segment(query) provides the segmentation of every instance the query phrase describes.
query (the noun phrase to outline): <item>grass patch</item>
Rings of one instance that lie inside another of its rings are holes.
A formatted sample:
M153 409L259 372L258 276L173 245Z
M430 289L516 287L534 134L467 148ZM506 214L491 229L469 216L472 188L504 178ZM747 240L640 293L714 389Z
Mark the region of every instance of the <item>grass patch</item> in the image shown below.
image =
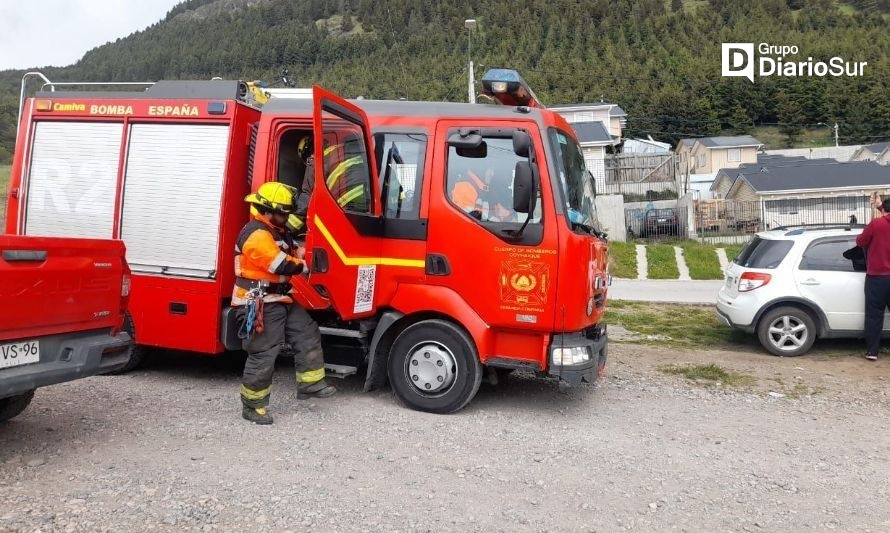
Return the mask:
M690 380L701 382L709 382L713 384L719 383L726 386L739 386L752 384L756 379L752 376L738 373L726 370L715 364L708 364L706 365L666 365L658 367L658 370L667 374L683 376Z
M647 253L648 275L649 279L679 279L679 271L676 262L673 246L661 244L656 245L650 245L646 247Z
M642 340L638 343L680 348L709 349L724 347L755 346L757 341L755 337L723 325L718 319L713 307L662 304L609 300L605 320L609 324L614 324L644 337L651 336L656 340Z
M845 3L839 3L837 7L841 14L848 16L854 16L859 12L855 6Z
M636 252L636 246L632 243L612 242L609 244L610 258L610 272L614 277L632 279L636 279L638 274Z
M796 139L793 148L829 147L834 145L833 129L825 127L817 127L819 128L804 129ZM763 126L754 128L751 134L764 144L764 148L768 150L773 149L784 149L789 147L786 144L787 136L780 131L778 127L774 126Z
M694 280L718 280L723 278L723 274L721 270L715 246L693 242L683 243L682 247L686 263L689 269L690 277Z
M720 246L725 249L728 260L732 262L734 258L738 255L741 250L745 245L743 244L733 244L729 245Z
M5 225L5 217L8 188L10 178L11 166L7 165L0 165L0 233Z

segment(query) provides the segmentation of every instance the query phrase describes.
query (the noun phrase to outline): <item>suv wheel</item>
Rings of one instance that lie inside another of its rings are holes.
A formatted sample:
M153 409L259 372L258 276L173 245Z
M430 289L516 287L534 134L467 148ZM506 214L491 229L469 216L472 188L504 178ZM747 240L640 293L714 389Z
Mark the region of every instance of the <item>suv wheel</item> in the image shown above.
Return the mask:
M790 307L779 307L770 311L763 316L758 324L757 331L759 341L764 348L774 355L792 357L803 355L810 349L816 339L816 327L815 322L808 312L802 309L788 306Z

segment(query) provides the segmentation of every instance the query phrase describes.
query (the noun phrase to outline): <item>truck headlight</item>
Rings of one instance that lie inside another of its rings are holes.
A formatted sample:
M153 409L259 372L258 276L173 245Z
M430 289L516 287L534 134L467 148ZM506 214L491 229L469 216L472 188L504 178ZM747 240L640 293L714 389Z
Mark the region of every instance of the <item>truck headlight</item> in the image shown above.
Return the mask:
M552 364L560 366L573 365L581 364L590 361L590 353L587 347L582 346L578 347L554 348L552 352Z
M586 313L588 317L592 314L594 308L595 302L595 301L594 297L590 297L587 303L586 312Z

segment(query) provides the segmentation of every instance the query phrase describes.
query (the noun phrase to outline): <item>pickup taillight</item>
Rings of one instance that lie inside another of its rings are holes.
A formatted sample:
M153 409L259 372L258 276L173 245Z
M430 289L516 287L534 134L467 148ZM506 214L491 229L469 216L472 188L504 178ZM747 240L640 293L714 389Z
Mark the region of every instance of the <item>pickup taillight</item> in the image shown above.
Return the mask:
M122 330L129 305L129 300L131 289L131 271L128 265L124 262L121 283L119 317L120 321L116 327L113 330L112 334L117 335Z
M748 292L764 286L772 279L770 274L755 272L745 272L740 276L738 290L740 292Z

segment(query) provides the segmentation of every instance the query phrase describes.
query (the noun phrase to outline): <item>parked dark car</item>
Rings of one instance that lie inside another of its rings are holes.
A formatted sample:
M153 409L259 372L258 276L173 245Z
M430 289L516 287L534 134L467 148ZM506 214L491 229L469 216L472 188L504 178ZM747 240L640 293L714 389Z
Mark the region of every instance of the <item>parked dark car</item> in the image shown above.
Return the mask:
M643 218L641 229L641 237L664 236L678 236L680 227L678 213L677 209L667 208L662 209L651 209L646 212Z

